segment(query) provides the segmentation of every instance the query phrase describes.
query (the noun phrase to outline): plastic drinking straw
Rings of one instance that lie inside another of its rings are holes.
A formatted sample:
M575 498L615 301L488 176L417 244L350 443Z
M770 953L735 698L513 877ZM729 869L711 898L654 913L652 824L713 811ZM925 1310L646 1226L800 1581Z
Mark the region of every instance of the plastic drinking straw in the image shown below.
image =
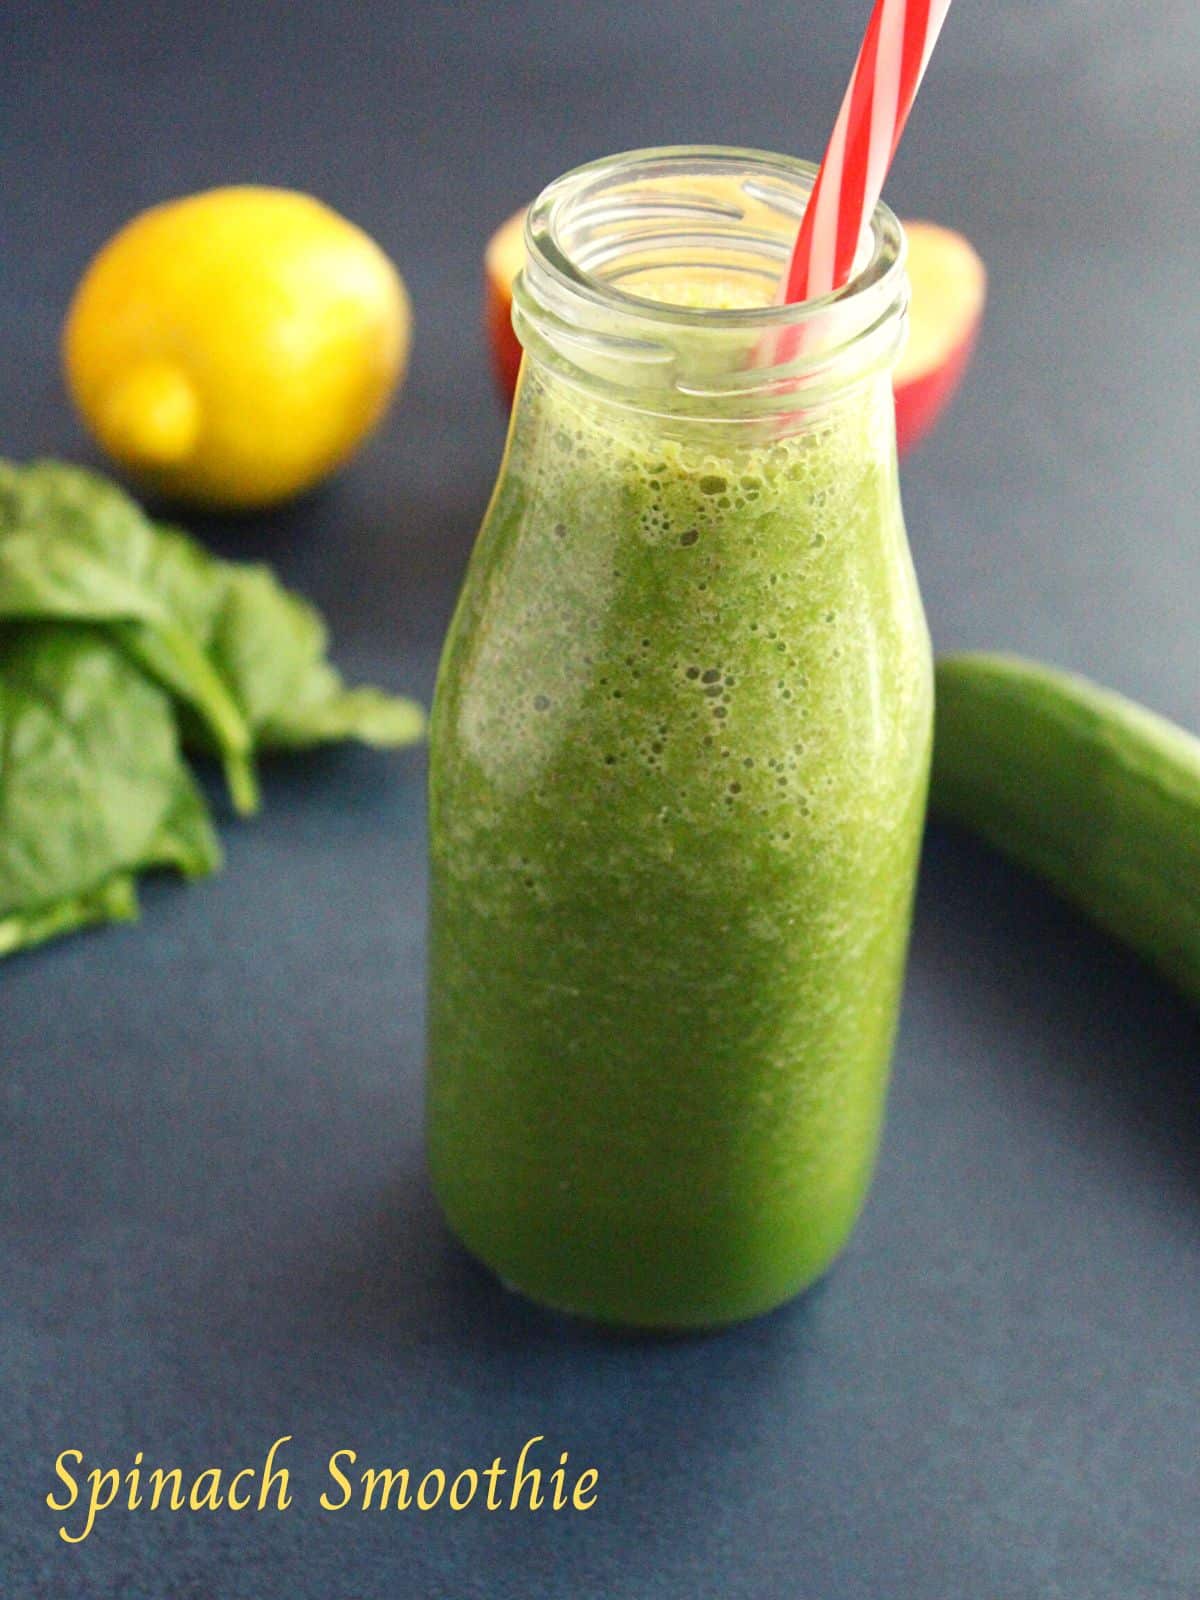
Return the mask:
M850 277L862 230L874 209L918 89L950 5L950 0L876 0L845 95L813 186L778 297L780 303L794 303L824 295L843 286ZM799 349L800 338L794 329L775 351L775 360L787 360Z

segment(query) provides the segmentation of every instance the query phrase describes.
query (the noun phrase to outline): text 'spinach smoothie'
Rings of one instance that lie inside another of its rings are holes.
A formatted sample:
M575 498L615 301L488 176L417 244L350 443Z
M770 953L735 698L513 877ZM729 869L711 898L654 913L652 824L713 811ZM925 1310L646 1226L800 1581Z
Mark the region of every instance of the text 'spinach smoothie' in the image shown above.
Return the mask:
M877 207L853 278L836 297L782 308L768 303L813 177L804 163L755 153L701 149L629 154L579 170L549 187L530 215L528 266L517 292L517 326L527 352L507 452L444 651L433 718L429 1147L434 1186L453 1229L506 1283L547 1304L607 1321L660 1328L717 1324L765 1311L813 1281L845 1242L868 1188L880 1127L907 940L929 765L932 710L930 646L900 513L890 371L902 335L906 296L899 225Z

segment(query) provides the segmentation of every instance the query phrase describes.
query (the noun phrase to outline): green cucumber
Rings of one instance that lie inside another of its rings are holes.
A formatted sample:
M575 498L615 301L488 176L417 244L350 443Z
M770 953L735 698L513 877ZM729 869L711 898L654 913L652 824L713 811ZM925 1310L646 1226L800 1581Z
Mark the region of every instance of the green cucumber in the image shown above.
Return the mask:
M990 654L960 654L939 659L936 680L936 724L931 803L934 813L976 831L1002 852L1041 876L1115 937L1129 945L1194 1001L1200 1002L1200 739L1169 721L1087 680L1019 658Z

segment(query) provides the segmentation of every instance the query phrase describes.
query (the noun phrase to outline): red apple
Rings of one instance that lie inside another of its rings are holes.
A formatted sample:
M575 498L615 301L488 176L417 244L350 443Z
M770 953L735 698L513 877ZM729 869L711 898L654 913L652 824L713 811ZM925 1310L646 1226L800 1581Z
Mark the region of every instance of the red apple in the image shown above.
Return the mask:
M898 446L901 454L912 448L931 430L959 386L973 351L983 312L986 293L986 272L978 254L962 235L929 221L911 221L904 224L908 245L908 265L911 293L908 339L893 376Z
M917 221L904 224L909 246L908 266L911 288L909 337L894 376L898 445L902 454L928 434L958 387L970 359L982 316L986 291L986 274L979 256L964 237L935 223ZM506 404L512 402L522 351L511 324L512 284L524 261L524 210L514 214L490 237L485 256L485 304L487 333L496 383Z
M505 404L511 404L523 352L512 325L512 285L525 260L524 234L525 208L511 215L490 238L485 255L485 321L495 380Z

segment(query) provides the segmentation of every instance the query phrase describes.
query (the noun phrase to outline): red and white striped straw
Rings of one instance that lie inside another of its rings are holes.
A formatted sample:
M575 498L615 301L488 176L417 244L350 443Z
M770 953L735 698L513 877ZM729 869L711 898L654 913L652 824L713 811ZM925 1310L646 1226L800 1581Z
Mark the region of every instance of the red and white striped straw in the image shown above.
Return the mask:
M781 303L796 303L842 287L850 278L861 232L873 212L919 86L950 5L950 0L877 0L799 230L779 298Z

